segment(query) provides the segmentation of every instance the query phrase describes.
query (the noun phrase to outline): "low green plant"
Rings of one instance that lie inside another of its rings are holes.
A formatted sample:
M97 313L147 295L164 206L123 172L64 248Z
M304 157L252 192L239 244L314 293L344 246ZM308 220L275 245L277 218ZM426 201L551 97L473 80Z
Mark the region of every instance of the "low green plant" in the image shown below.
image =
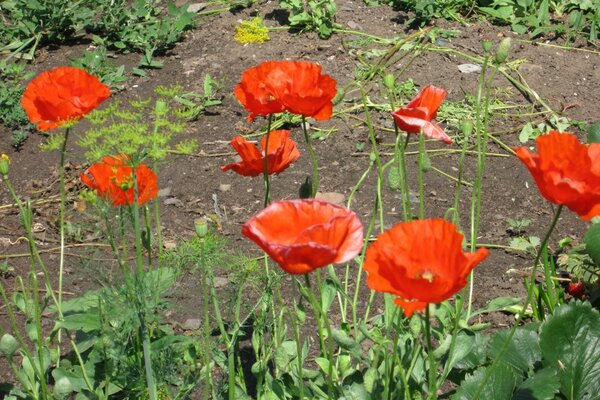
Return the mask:
M71 60L71 66L84 69L91 74L97 76L100 81L108 86L113 90L121 90L125 87L121 84L126 81L125 70L125 66L123 65L116 67L109 61L107 50L104 46L98 46L91 50L85 50L81 57Z
M316 31L321 39L327 39L332 35L336 26L334 19L337 8L335 1L331 0L279 0L279 3L282 8L289 10L289 23L291 27L297 28L303 31Z
M143 53L139 64L141 68L161 68L163 64L153 59L154 56L163 54L177 42L185 31L193 27L196 14L187 11L188 4L184 4L178 7L173 2L168 2L165 10L158 7L159 1L134 0L130 2L126 0L118 0L109 2L101 2L97 10L99 17L90 29L95 35L95 39L98 43L110 48L115 48L123 52L136 52Z
M20 103L21 98L25 89L24 83L32 77L33 73L27 72L23 63L10 63L3 66L0 64L0 123L12 131L12 143L14 147L20 147L27 138L33 129L33 125L30 123L24 110Z
M9 0L0 2L0 16L3 22L0 26L0 51L7 50L22 58L32 60L38 46L50 43L61 43L72 38L74 34L81 32L95 16L95 9L104 2L96 0L85 0L71 1L59 0L45 1L23 0Z

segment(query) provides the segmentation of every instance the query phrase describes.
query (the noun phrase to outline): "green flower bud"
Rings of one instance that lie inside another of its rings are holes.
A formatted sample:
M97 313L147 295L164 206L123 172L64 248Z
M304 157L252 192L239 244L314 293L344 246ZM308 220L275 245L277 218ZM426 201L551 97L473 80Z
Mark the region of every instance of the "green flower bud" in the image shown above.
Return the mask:
M194 220L194 224L195 232L198 238L203 239L201 238L207 237L206 236L208 232L208 224L205 218L199 218Z
M0 351L6 358L10 360L19 347L17 340L10 334L6 333L0 339Z
M492 41L487 39L483 41L482 45L483 49L486 54L490 52L492 48Z
M393 74L388 73L388 74L385 75L383 81L385 86L388 90L392 90L394 88L395 82L395 78Z
M499 44L497 48L496 53L495 60L497 64L501 64L505 62L508 58L510 50L511 44L511 38L507 37L502 40Z
M6 154L2 154L0 157L0 176L4 177L8 175L10 162L10 158Z

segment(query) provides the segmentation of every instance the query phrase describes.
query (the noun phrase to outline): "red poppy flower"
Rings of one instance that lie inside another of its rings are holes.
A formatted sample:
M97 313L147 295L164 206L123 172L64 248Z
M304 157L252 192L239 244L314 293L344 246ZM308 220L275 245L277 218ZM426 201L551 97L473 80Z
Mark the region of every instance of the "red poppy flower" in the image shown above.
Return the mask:
M33 79L28 85L23 95L21 103L30 121L38 125L38 129L45 131L56 128L71 120L79 120L109 97L110 93L108 86L104 85L94 76L81 69L73 67L59 67L52 70L43 72Z
M129 157L125 155L105 156L101 162L92 165L84 172L80 176L83 183L92 189L96 190L99 196L109 201L114 205L119 206L132 204L134 200L132 173L134 169L126 163ZM157 177L153 171L142 162L136 168L136 172L138 191L138 204L142 205L158 195Z
M453 224L441 219L431 219L427 220L417 220L399 224L379 235L375 243L368 248L363 268L368 272L367 285L373 290L390 293L399 297L394 302L402 307L406 316L411 316L415 311L424 309L429 303L439 303L449 298L466 285L466 278L474 267L489 255L488 249L480 248L474 253L464 253L462 249L463 235L458 232Z
M406 105L391 113L397 126L402 130L408 133L413 133L417 134L423 132L424 135L429 138L442 140L446 143L451 143L450 137L436 124L432 121L436 116L440 106L447 94L446 90L430 85L423 87L419 94Z
M235 95L249 113L248 121L252 121L257 115L265 115L287 111L294 114L299 114L319 120L326 120L331 117L333 105L332 100L336 93L336 81L326 74L321 74L321 66L310 62L294 61L266 61L243 72L241 81L234 90Z
M594 143L587 145L580 143L575 135L553 131L548 134L540 136L536 139L538 154L530 153L527 148L523 147L515 149L517 157L522 161L529 170L535 181L541 194L550 202L560 205L564 205L578 214L580 218L587 221L600 214L600 144Z
M350 210L322 200L310 199L283 201L273 203L246 222L241 233L257 244L286 272L292 274L305 274L332 263L343 263L348 261L360 252L363 240L363 228L356 214Z
M298 159L300 155L295 142L289 138L291 132L287 130L276 130L269 134L268 152L268 174L279 173L286 169L289 165ZM264 169L264 151L260 151L256 146L245 139L238 136L232 139L230 143L242 159L240 162L219 167L222 171L233 170L240 175L253 177L263 173ZM261 139L261 147L265 149L266 140L266 136Z

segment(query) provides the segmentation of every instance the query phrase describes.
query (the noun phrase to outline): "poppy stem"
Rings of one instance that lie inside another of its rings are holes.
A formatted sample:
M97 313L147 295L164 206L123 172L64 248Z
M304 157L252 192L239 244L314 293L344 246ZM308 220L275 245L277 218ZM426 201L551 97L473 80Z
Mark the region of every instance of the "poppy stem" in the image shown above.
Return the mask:
M66 128L60 150L59 181L60 192L59 213L59 226L60 244L59 263L58 286L57 290L58 294L57 302L56 306L59 311L59 315L62 314L62 293L64 269L65 243L65 222L64 224L65 214L66 191L65 184L65 157L70 128ZM61 355L62 329L59 328L57 336L57 353ZM58 356L56 365L58 369L60 365L60 357Z
M424 219L424 184L423 180L424 168L426 153L425 155L424 135L422 132L419 136L419 143L418 166L418 175L419 197L419 219Z
M316 155L313 148L310 136L307 131L306 118L303 114L302 117L302 125L304 136L309 153L311 158L312 170L312 179L313 177L312 186L312 190L311 197L315 199L318 189L319 181L318 168L318 164L317 160Z
M269 143L269 139L271 130L272 118L272 114L269 114L268 119L267 130L264 149L264 163L263 178L265 186L265 191L264 204L265 209L269 205L270 201L270 188L269 165L268 151Z
M428 303L425 309L425 329L427 346L427 350L429 361L429 387L427 399L437 399L437 369L433 350L433 346L431 336L431 323L430 306Z
M318 302L314 293L310 279L308 274L304 274L307 291L306 292L310 302L316 314L316 318L318 327L318 334L321 346L321 351L323 355L327 355L328 363L328 377L327 381L328 387L328 398L330 399L334 398L333 371L333 345L330 325L326 314L324 313L322 301ZM327 347L325 346L325 342L323 338L323 323L325 324L325 328L327 332ZM317 271L318 287L322 288L319 271Z

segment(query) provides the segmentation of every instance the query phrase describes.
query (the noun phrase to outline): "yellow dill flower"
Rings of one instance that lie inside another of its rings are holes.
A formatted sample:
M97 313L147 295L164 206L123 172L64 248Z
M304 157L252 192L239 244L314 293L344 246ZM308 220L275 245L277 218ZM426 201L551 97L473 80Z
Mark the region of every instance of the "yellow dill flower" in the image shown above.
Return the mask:
M268 32L268 28L264 24L262 18L256 17L249 21L242 21L239 25L235 27L236 31L234 38L238 42L243 44L248 43L263 43L269 40Z

